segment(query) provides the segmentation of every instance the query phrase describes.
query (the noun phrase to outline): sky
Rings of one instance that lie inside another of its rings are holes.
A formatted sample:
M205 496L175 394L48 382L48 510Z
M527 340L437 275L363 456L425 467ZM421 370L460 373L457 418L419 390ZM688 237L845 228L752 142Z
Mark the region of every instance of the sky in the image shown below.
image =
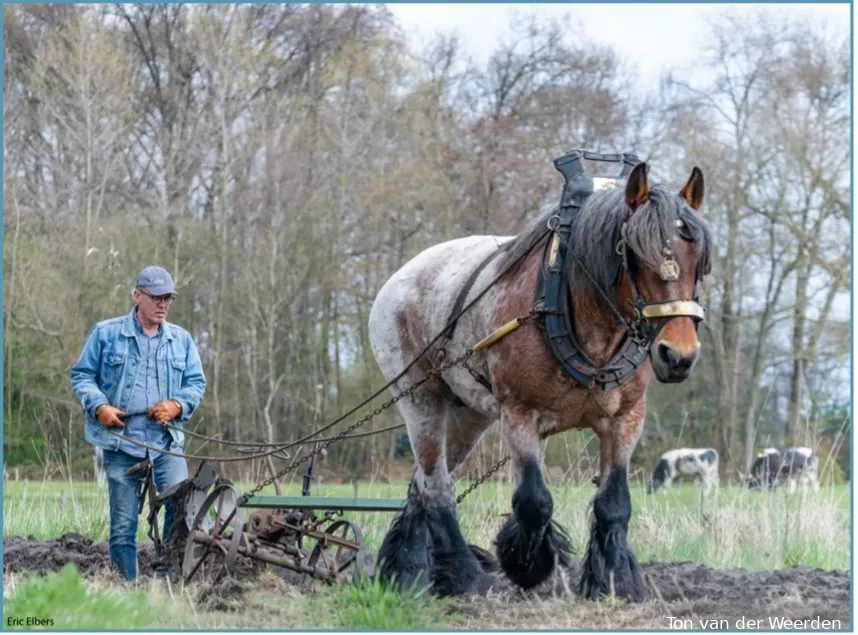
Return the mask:
M636 65L642 81L657 82L661 72L670 66L685 65L697 55L698 45L706 37L708 16L726 9L749 14L763 7L777 13L794 15L808 20L827 20L832 24L850 24L849 4L582 4L566 3L532 4L410 4L392 3L387 5L414 43L419 43L438 31L448 32L454 30L462 34L475 61L485 62L501 36L506 32L510 15L514 10L533 11L540 15L561 17L566 12L582 24L588 39L612 46L620 56Z

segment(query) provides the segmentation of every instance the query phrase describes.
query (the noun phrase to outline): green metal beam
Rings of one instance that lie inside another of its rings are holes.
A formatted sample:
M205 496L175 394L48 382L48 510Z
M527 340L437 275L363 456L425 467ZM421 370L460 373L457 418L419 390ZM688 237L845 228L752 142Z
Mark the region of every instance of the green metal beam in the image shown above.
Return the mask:
M297 509L335 509L347 511L400 511L406 504L406 499L377 498L322 497L316 496L286 496L264 495L251 497L243 507L252 508Z

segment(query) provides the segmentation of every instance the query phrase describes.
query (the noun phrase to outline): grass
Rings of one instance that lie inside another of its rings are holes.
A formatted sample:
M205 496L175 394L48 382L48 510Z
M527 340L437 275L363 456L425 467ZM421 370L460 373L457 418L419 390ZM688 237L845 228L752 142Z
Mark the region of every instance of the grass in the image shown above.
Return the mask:
M687 483L648 496L641 484L630 484L633 511L629 532L629 543L641 561L692 561L718 568L740 567L756 571L799 565L829 569L845 569L850 567L850 493L848 485L823 487L818 493L791 493L781 490L770 493L750 492L738 486L723 486L710 495L706 517L700 511L700 489ZM7 482L4 494L4 534L49 539L73 531L101 542L109 537L107 491L87 482ZM468 540L488 548L509 511L512 488L504 482L487 482L465 499L458 512L463 532ZM596 488L591 485L554 485L549 486L554 497L555 517L568 531L575 551L584 552L589 535L589 505ZM393 517L389 512L350 512L346 516L362 528L368 553L376 551ZM366 498L403 498L407 483L381 484L363 484L357 494ZM353 496L352 485L326 484L312 494L323 496ZM146 541L147 525L140 521L137 540Z
M353 585L336 585L323 601L333 619L332 628L353 629L383 629L402 630L418 628L435 629L452 626L452 621L444 608L451 605L453 601L430 598L425 595L410 593L399 594L384 585L376 578L363 578Z
M126 585L109 576L84 579L73 565L66 565L61 571L44 576L29 574L21 576L7 575L4 584L8 596L4 601L4 623L9 630L43 628L91 630L252 628L256 630L262 627L308 629L393 630L454 628L456 620L451 610L453 601L421 595L395 592L375 579L364 578L353 584L338 584L307 594L298 593L274 574L264 573L253 585L226 579L212 590L193 586L171 588L161 581L148 580ZM36 617L41 623L31 622Z
M143 580L128 586L109 576L82 579L74 568L69 568L42 578L16 574L4 575L4 617L50 615L55 628L88 629L98 628L193 629L231 628L364 629L409 629L482 628L486 623L505 628L531 628L540 623L552 628L574 627L583 618L609 627L620 617L604 603L584 603L572 598L518 605L511 613L500 600L458 601L454 605L434 598L392 593L375 580L366 579L355 585L318 585L299 590L268 572L249 587L222 585L212 594L195 586L170 588L163 581ZM647 495L640 483L630 485L633 511L628 540L640 561L695 561L718 569L737 568L768 570L799 565L831 570L850 568L850 490L848 485L823 487L818 493L753 493L737 486L723 487L711 493L706 516L700 512L700 488L681 483L663 494ZM100 542L108 537L107 492L90 483L48 482L6 482L4 500L4 534L50 539L72 530ZM458 513L466 540L488 548L510 509L511 487L506 481L486 482L463 502ZM583 554L589 535L589 507L595 486L551 484L556 519L568 530L574 551ZM368 552L376 552L393 517L392 513L346 513L363 531ZM405 482L360 484L359 497L405 497ZM312 493L321 496L354 496L353 486L327 484ZM138 526L138 540L147 541L145 522ZM295 486L289 486L285 493L294 494ZM650 624L659 627L657 615ZM458 483L459 492L468 484Z
M88 589L75 567L69 563L60 572L47 576L30 575L18 584L19 588L4 604L4 623L9 628L31 629L40 626L47 628L97 629L110 628L146 628L150 623L154 607L145 593L139 590L125 591L115 588Z

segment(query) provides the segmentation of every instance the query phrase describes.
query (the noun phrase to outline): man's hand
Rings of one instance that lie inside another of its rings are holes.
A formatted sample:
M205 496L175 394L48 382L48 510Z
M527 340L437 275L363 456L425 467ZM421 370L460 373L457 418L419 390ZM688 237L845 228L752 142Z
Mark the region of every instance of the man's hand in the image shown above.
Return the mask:
M103 405L98 407L96 414L99 424L106 428L125 427L125 423L121 421L119 417L123 417L127 414L119 409L108 404Z
M181 408L177 402L173 400L164 400L157 403L147 411L147 415L153 419L159 425L173 420L181 414Z

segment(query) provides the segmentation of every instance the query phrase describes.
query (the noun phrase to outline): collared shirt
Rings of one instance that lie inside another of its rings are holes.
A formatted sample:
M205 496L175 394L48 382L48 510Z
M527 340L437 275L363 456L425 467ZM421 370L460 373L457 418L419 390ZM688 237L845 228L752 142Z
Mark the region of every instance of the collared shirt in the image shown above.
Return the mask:
M135 311L134 318L135 335L140 354L140 363L138 368L127 411L131 413L142 413L167 397L160 393L157 372L157 352L163 341L163 326L159 325L156 334L151 337L145 333ZM160 426L145 414L135 414L126 420L125 437L166 451L170 444L170 436L167 428ZM133 456L146 458L146 448L122 440L118 449ZM159 453L150 450L150 457L154 459Z

